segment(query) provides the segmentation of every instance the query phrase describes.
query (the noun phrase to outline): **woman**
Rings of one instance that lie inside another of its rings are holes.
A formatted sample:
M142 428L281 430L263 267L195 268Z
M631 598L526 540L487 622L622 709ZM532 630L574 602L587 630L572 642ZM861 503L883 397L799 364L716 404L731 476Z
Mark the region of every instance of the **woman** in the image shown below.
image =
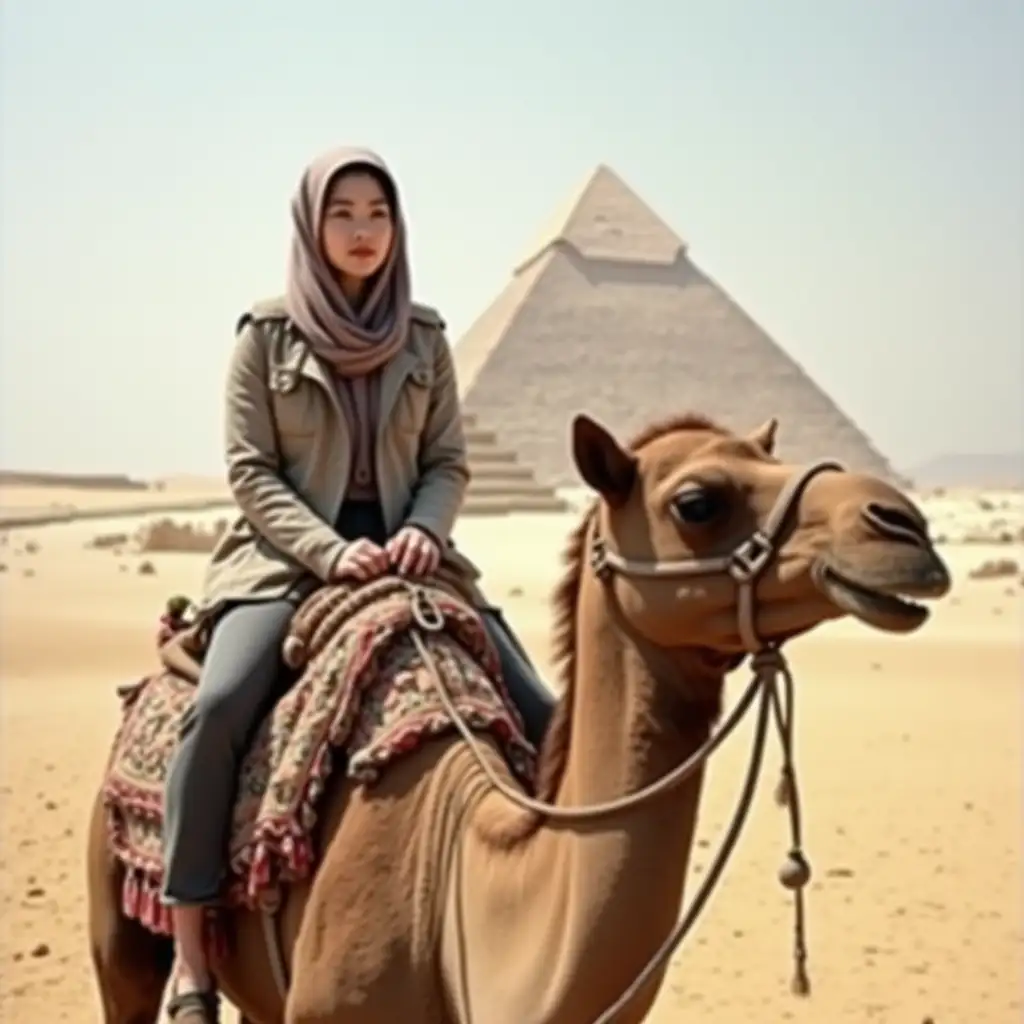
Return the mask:
M182 725L181 742L169 770L166 789L164 901L171 907L176 945L175 993L168 1008L180 1023L214 1022L218 1009L203 942L204 909L217 901L225 869L226 843L240 757L253 730L279 694L284 673L279 651L296 605L319 582L371 579L390 572L413 576L429 575L444 561L472 582L479 574L449 541L470 478L452 357L438 313L411 302L405 226L395 183L380 157L363 150L326 153L306 170L292 206L294 232L286 296L243 315L228 378L226 445L229 483L242 514L212 555L199 612L214 624L195 701ZM539 744L553 701L496 608L485 607L483 616L500 655L509 690L523 715L530 740Z

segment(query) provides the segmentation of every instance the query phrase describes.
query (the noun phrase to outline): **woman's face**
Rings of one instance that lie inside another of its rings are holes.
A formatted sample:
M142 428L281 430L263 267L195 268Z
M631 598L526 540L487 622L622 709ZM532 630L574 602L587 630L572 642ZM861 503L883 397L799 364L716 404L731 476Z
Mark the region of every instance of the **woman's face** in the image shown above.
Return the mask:
M324 207L321 242L326 259L335 270L346 277L361 280L371 277L382 267L389 253L394 235L394 222L385 194L379 182L372 174L360 170L340 175L331 185Z

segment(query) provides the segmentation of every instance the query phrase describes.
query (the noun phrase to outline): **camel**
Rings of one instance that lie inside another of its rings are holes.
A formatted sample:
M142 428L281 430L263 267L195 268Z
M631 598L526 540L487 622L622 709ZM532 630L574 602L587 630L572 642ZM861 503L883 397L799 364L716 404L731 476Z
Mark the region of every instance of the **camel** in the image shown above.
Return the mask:
M826 621L851 615L875 630L910 634L925 623L929 610L913 599L941 599L951 588L950 574L933 547L925 518L909 498L887 482L828 463L806 467L783 464L775 455L776 420L741 436L699 415L686 415L653 425L627 445L593 419L580 415L572 423L574 465L596 496L568 541L565 576L553 597L555 649L564 689L540 754L531 798L490 736L451 731L428 740L392 764L372 787L334 776L322 795L318 864L308 880L288 887L274 921L289 990L281 997L263 914L228 910L234 941L216 965L221 990L250 1024L589 1024L645 1020L662 984L666 959L655 956L675 930L691 853L706 761L687 762L711 742L723 705L723 679L749 656L778 655L785 643ZM155 1020L170 967L170 942L125 917L118 898L125 869L110 852L102 798L96 802L89 838L90 937L106 1024L140 1024Z

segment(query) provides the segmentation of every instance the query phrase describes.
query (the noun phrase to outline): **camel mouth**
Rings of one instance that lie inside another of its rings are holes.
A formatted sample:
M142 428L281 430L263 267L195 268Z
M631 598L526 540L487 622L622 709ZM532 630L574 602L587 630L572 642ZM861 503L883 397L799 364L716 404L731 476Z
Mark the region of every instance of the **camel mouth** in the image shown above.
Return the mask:
M814 574L815 582L819 589L836 607L870 626L883 631L895 633L908 633L920 628L930 617L930 609L904 596L911 591L920 597L920 588L909 585L883 590L860 583L825 563L819 563Z

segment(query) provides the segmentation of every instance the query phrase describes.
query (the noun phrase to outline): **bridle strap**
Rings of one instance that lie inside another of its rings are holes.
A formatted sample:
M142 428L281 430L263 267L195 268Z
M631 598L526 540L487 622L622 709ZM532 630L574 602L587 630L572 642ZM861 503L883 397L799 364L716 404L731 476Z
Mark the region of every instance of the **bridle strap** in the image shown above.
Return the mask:
M445 617L424 589L410 585L412 604L411 638L448 716L492 788L515 805L555 821L591 821L639 806L680 784L704 764L756 703L758 707L751 758L739 803L725 837L691 905L628 988L593 1024L610 1024L665 965L692 928L720 878L746 820L760 772L769 725L773 719L782 745L784 794L790 814L791 848L784 870L784 884L794 890L796 902L794 993L807 995L809 987L806 970L802 891L811 875L802 851L797 781L792 759L793 681L779 645L761 640L756 631L755 584L777 554L788 516L813 478L827 470L843 470L837 462L821 461L802 470L786 482L764 524L726 556L671 562L631 560L611 551L594 532L589 563L599 578L608 584L613 574L644 578L690 577L726 573L737 583L739 629L743 642L753 657L754 678L729 716L684 763L642 790L599 805L562 807L532 798L502 780L483 752L482 746L448 692L438 664L425 638L445 629ZM783 694L778 693L780 676L783 682Z
M769 646L757 634L755 591L758 580L778 554L782 538L790 512L796 506L810 482L824 471L843 471L843 465L831 460L823 460L805 467L791 477L783 487L763 524L726 555L671 561L647 561L627 558L609 549L606 541L595 532L591 542L590 564L599 578L607 581L613 573L632 578L681 578L726 574L734 580L738 588L737 603L738 626L741 639L747 651L753 654Z

